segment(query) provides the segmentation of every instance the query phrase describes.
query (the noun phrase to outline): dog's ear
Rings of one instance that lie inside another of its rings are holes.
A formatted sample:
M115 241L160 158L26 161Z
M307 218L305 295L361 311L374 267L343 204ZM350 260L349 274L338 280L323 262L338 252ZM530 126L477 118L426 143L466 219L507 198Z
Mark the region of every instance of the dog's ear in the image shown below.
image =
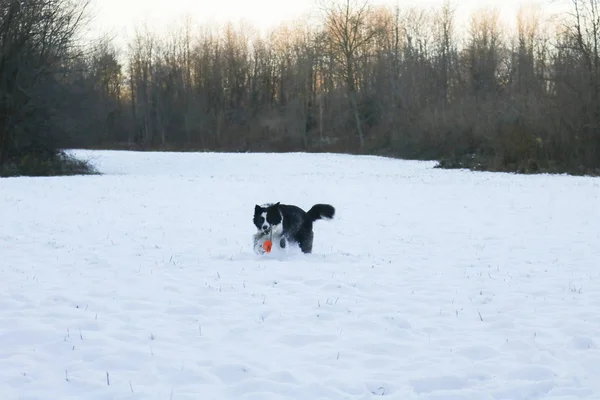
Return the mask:
M278 202L274 204L275 207L279 207L280 203L281 202Z
M259 213L261 211L261 207L259 205L255 205L255 213Z

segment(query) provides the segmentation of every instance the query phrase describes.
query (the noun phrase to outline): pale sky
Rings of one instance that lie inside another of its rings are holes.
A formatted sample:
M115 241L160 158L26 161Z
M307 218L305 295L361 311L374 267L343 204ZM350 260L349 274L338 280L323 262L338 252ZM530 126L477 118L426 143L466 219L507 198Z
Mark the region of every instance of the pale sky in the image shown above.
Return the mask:
M134 26L146 20L149 26L160 29L179 21L187 14L197 23L215 22L220 23L230 21L235 23L243 20L262 30L267 30L283 22L295 19L316 9L317 0L169 0L93 0L92 9L96 17L91 27L95 30L112 32L117 35L118 41L126 42ZM464 19L473 10L480 7L491 6L498 8L501 12L501 16L512 23L521 4L541 4L547 6L550 2L568 4L568 0L452 0L457 6L457 19ZM398 4L402 7L419 6L426 7L442 5L443 0L371 0L371 4L388 4L393 6Z

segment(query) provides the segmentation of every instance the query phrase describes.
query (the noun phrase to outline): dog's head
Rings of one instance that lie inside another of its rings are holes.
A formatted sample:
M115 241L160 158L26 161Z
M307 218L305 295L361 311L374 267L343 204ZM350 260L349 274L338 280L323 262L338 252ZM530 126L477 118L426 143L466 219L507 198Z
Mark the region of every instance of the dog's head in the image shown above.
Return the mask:
M257 205L255 207L253 222L257 229L264 234L268 234L272 231L280 231L282 228L282 215L279 209L279 202L275 204L270 204L261 206Z

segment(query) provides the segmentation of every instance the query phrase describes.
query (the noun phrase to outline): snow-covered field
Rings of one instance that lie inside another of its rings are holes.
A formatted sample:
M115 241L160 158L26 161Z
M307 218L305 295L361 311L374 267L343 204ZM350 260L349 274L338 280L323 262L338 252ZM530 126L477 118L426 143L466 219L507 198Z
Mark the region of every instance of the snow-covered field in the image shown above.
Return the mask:
M104 175L87 177L2 179L0 183L0 393L1 399L196 399L309 399L471 399L600 399L600 180L562 176L522 176L432 169L433 163L335 155L275 154L184 154L76 151L79 156L91 158ZM320 201L336 206L336 219L316 222L313 255L303 255L296 251L259 257L251 249L253 205L277 200L307 208Z

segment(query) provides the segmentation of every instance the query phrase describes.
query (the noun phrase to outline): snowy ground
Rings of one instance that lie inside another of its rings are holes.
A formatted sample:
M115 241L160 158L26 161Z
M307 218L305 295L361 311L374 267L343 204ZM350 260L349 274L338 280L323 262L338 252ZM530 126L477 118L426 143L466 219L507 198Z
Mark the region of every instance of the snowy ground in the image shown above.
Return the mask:
M77 151L92 160L105 175L88 177L0 179L0 387L1 399L220 399L369 399L382 396L393 399L507 399L600 399L600 188L598 179L560 176L522 176L432 169L434 164L342 155L178 154ZM314 254L282 253L259 258L251 250L253 205L273 201L297 204L306 209L318 202L332 203L337 209L336 220L316 222Z

